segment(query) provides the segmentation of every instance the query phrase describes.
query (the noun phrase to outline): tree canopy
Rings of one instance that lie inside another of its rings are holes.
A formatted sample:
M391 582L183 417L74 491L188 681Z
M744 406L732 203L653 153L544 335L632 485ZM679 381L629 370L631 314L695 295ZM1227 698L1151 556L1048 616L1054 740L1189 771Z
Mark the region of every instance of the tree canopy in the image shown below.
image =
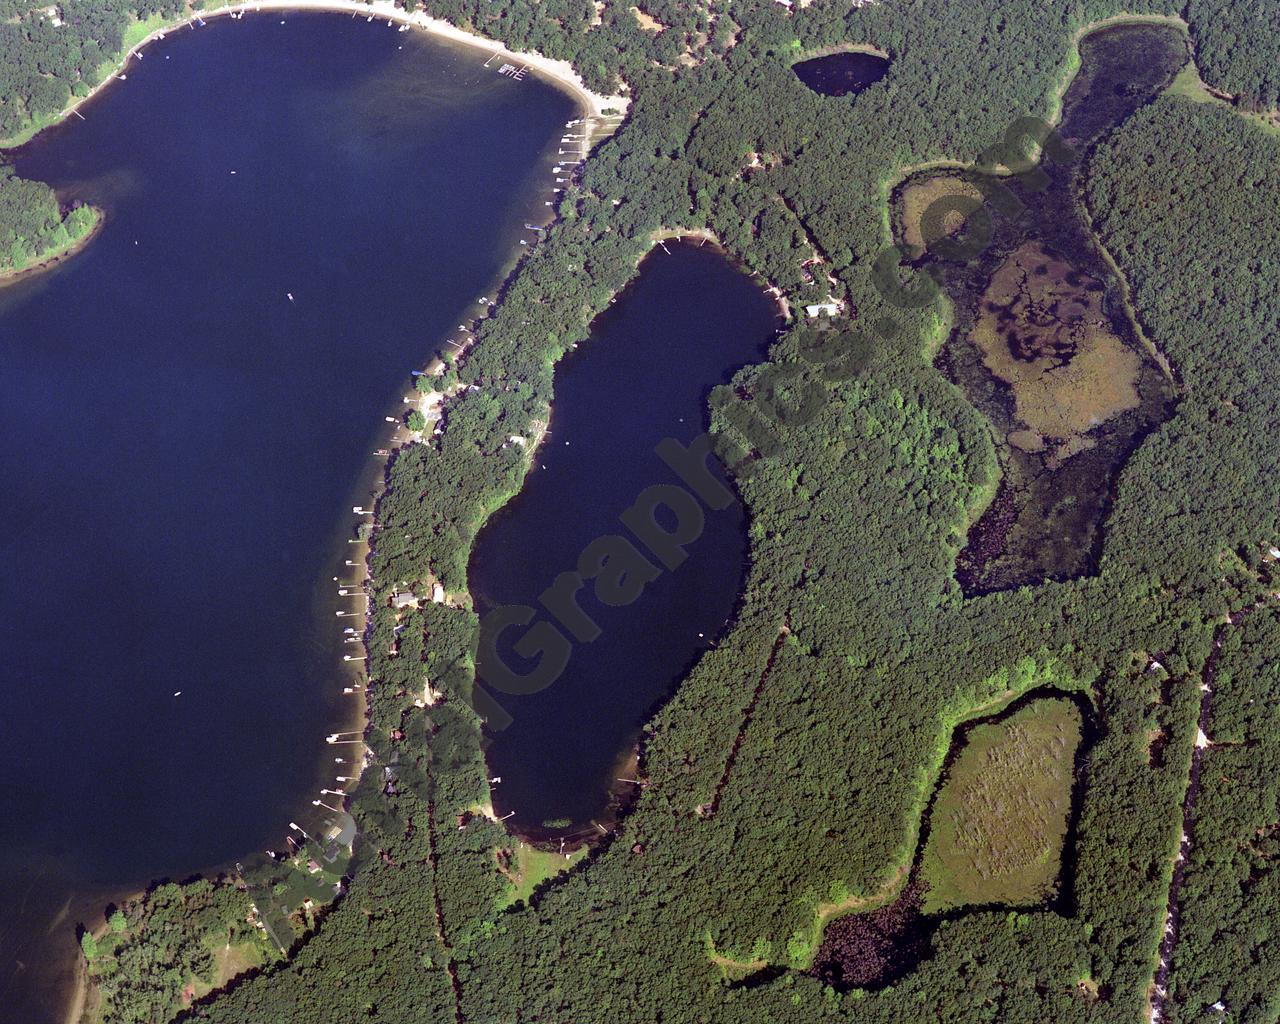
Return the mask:
M1171 892L1186 922L1173 950L1170 1012L1192 1020L1215 996L1250 1021L1273 1018L1274 972L1239 965L1270 955L1272 786L1189 778L1207 669L1221 644L1212 728L1239 748L1208 751L1246 780L1270 770L1265 687L1274 581L1268 548L1280 541L1275 437L1280 396L1271 365L1280 310L1276 140L1228 107L1162 98L1109 131L1083 158L1081 189L1060 212L1081 221L1117 266L1105 316L1133 315L1178 385L1171 417L1145 437L1117 473L1096 565L1066 578L966 598L955 575L966 530L994 499L1001 471L992 424L934 361L961 314L893 245L891 190L913 169L937 163L994 166L1007 130L1028 116L1053 120L1079 62L1078 34L1117 13L1188 17L1206 80L1252 104L1274 102L1274 36L1239 50L1228 33L1249 20L1225 4L1082 0L1069 4L904 0L859 6L744 0L729 7L654 0L641 9L664 28L644 29L626 5L427 0L426 11L499 40L573 61L593 89L627 88L633 101L623 128L595 151L452 370L440 431L398 451L389 468L374 551L368 739L374 761L351 798L360 831L348 889L292 958L187 1011L186 1019L216 1022L483 1021L876 1021L1129 1022L1148 1012ZM640 796L613 836L572 868L517 899L501 855L512 839L489 814L482 702L472 688L478 624L467 604L393 608L399 582L465 594L470 546L487 517L521 488L532 454L507 438L537 435L554 399L554 366L628 282L659 231L708 232L746 270L798 307L836 297L849 314L820 324L793 322L768 355L710 396L711 427L751 520L751 566L733 625L643 729ZM937 915L921 962L885 989L839 991L811 971L827 922L883 908L901 894L956 729L1040 687L1076 693L1100 725L1081 774L1059 898L1042 906L980 906ZM790 70L804 56L859 43L890 54L889 74L855 96L821 97ZM1177 885L1173 870L1190 793L1204 846ZM1263 604L1239 627L1227 616ZM17 125L39 105L23 97Z

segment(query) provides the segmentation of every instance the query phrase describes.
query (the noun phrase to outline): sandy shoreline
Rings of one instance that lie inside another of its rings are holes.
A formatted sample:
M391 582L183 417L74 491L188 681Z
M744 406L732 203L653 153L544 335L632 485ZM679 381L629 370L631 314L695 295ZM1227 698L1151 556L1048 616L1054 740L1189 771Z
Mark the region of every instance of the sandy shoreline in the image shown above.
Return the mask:
M331 12L406 25L438 37L473 47L527 68L572 95L586 117L601 118L608 109L621 116L631 101L623 95L604 96L587 89L581 78L568 61L551 59L535 52L511 51L497 41L459 28L444 20L431 17L420 11L410 14L396 7L393 0L374 0L370 3L363 0L244 0L201 11L156 29L128 50L112 72L86 95L65 107L55 120L39 130L61 123L74 114L81 117L79 108L116 80L139 51L154 41L201 21L236 14L254 13ZM584 140L582 157L596 139ZM17 146L31 140L23 138Z
M573 98L588 129L582 132L580 159L585 159L593 145L616 130L631 101L626 96L604 96L587 89L569 62L550 59L539 54L512 51L496 41L468 32L422 12L408 13L395 7L391 0L260 0L229 3L159 27L128 49L111 72L85 96L77 98L43 129L64 122L73 115L85 119L78 109L125 74L130 63L146 46L174 32L196 27L196 17L206 22L213 18L257 13L283 15L296 12L325 12L400 24L476 49L538 75ZM368 729L368 679L364 661L350 664L349 685L356 700L343 727L352 732ZM90 1004L92 983L82 958L76 965L72 985L64 994L66 1024L79 1024ZM81 251L97 237L107 219L99 212L94 228L67 250L8 275L0 275L0 287L51 267ZM347 586L368 594L370 538L347 548L358 581L345 581ZM366 615L361 624L367 641L372 602L366 599ZM389 446L393 452L408 441L391 438ZM354 776L362 775L362 765L358 762L343 767L356 769ZM368 656L366 643L354 648ZM349 810L349 796L342 800L343 810ZM349 791L354 788L354 780L343 785ZM496 74L501 64L495 60L493 67ZM385 461L379 468L385 473Z

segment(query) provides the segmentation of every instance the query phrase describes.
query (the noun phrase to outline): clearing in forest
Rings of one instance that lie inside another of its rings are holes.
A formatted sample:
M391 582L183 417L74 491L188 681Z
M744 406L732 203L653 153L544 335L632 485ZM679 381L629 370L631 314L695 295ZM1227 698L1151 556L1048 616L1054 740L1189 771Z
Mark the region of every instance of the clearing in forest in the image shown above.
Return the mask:
M967 905L1009 904L1023 906L1039 903L1052 896L1057 886L1072 797L1075 753L1081 740L1082 721L1078 709L1068 700L1044 699L1033 702L1002 721L972 727L936 800L920 873L926 888L923 904L924 912L943 911Z

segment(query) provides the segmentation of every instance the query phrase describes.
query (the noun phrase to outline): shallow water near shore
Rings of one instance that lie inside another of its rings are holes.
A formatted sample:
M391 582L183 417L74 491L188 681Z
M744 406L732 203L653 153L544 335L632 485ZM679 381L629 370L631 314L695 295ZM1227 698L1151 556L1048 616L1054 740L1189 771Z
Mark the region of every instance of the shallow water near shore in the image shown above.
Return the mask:
M337 785L325 734L354 716L341 642L340 604L331 577L350 579L348 539L390 427L382 420L415 369L467 318L532 233L521 230L550 197L556 139L577 108L568 96L529 75L516 82L483 65L489 54L344 15L297 14L224 19L170 34L71 120L9 155L20 173L105 210L107 224L87 249L47 273L0 289L0 472L9 506L0 589L3 646L0 817L0 1021L59 1021L75 958L76 928L97 903L163 876L180 877L282 843L288 820L304 821L316 788Z

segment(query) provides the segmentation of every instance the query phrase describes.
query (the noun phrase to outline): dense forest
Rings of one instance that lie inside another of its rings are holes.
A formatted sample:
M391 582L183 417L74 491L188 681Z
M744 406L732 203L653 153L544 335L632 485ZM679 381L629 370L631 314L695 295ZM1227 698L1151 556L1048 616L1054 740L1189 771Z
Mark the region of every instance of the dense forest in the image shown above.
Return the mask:
M1201 544L1215 540L1205 522L1216 519L1237 525L1239 546L1224 561L1224 570L1249 586L1233 604L1235 622L1221 629L1219 656L1206 683L1212 690L1212 708L1204 727L1207 742L1182 894L1178 941L1173 951L1166 1020L1201 1020L1206 1008L1221 1002L1238 1021L1273 1021L1280 1006L1274 923L1280 910L1275 829L1279 814L1276 645L1280 638L1280 577L1275 556L1276 452L1266 439L1274 435L1280 415L1269 373L1280 316L1280 226L1274 213L1280 194L1280 141L1221 106L1165 100L1144 111L1098 155L1090 196L1107 246L1128 269L1142 317L1155 337L1168 338L1174 360L1199 398L1182 403L1175 443L1152 448L1141 466L1151 487L1167 495L1183 524ZM1264 550L1243 540L1253 530L1271 539Z
M73 96L83 96L107 76L121 52L129 24L157 15L173 16L186 6L183 0L64 0L57 4L40 4L27 0L0 0L0 103L0 140L19 134L33 122L43 123L62 110ZM57 16L49 15L50 6Z
M238 972L263 964L278 955L257 922L257 911L245 889L228 881L203 879L183 885L163 884L111 911L103 934L83 933L81 943L94 982L100 1019L125 1024L147 1024L170 1019L195 998L200 998Z
M1266 724L1272 544L1280 543L1274 436L1280 393L1266 369L1279 322L1276 141L1228 107L1165 98L1118 127L1087 160L1084 211L1130 284L1136 317L1177 374L1177 409L1132 455L1119 477L1096 573L965 599L954 572L967 529L994 497L999 472L990 425L933 363L952 313L929 277L912 273L892 247L888 194L909 168L942 161L1021 168L1027 161L1003 142L1023 117L1055 118L1085 27L1121 12L1186 17L1204 80L1252 107L1275 101L1275 35L1259 40L1246 4L1087 0L1058 4L894 0L869 6L645 3L661 31L644 30L627 5L540 4L437 1L425 9L510 44L573 60L593 88L630 91L628 122L595 152L451 374L441 432L397 453L378 507L368 742L379 770L366 771L350 802L361 830L344 895L289 960L186 1012L185 1019L215 1021L745 1021L1134 1021L1147 1013L1163 935L1207 661L1224 634L1211 738L1245 765L1235 786L1207 770L1198 799L1201 843L1180 888L1182 932L1174 946L1168 1012L1190 1020L1216 999L1265 1021L1277 991L1266 969L1240 971L1245 955L1266 960L1273 789L1246 781L1269 770ZM530 454L506 439L535 433L553 398L553 367L633 274L658 230L710 231L746 270L798 305L838 297L853 316L793 327L710 401L715 446L751 516L751 569L734 624L643 731L641 796L612 837L562 875L518 896L501 854L512 840L488 813L483 720L501 720L501 698L473 681L479 622L466 607L389 608L394 581L438 582L464 594L469 548L483 521L521 487ZM955 729L1041 686L1082 695L1098 721L1057 900L1051 905L965 909L939 918L917 968L880 990L839 990L811 971L827 922L874 911L900 895ZM790 70L804 56L861 42L891 55L887 77L855 96L820 97ZM1224 616L1262 602L1266 607L1222 635Z
M1262 0L1255 2L1236 2L1232 0L1189 0L1184 16L1188 20L1196 40L1199 63L1207 78L1218 88L1232 95L1246 110L1275 110L1280 104L1280 5Z
M32 263L64 251L87 235L97 222L98 216L91 207L80 205L66 211L62 209L53 190L43 183L24 180L14 175L11 169L0 165L0 273L23 269Z

